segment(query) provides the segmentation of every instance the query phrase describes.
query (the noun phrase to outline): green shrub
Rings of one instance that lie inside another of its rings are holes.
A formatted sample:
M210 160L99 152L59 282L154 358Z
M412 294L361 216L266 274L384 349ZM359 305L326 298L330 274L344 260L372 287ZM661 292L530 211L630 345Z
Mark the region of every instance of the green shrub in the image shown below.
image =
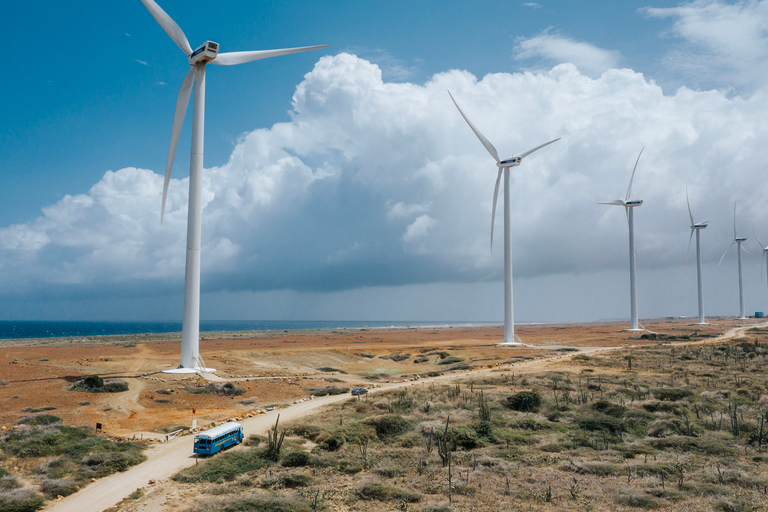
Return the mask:
M60 418L52 415L46 414L41 414L37 415L25 416L16 423L36 426L39 425L47 425L59 423L63 420Z
M465 360L464 359L457 356L451 356L443 358L441 360L436 363L439 365L446 365L463 362Z
M264 478L260 482L261 487L275 487L277 486L287 488L292 488L305 487L311 485L313 480L310 476L302 473L297 473L288 472L275 475L277 476Z
M103 388L104 382L102 378L97 375L93 375L82 379L82 386L86 388L91 389Z
M12 491L0 493L0 511L7 512L35 512L44 506L45 501L42 495L33 492L26 489L16 489Z
M2 492L14 489L21 487L21 486L15 477L11 476L8 476L8 473L0 468L0 485L0 492Z
M253 449L249 451L227 452L198 465L186 468L171 477L177 482L188 483L207 482L220 483L232 480L239 475L269 466L271 462L262 456L260 451Z
M78 491L79 489L78 483L76 479L70 477L70 478L51 480L43 480L40 485L40 491L49 499L54 499L58 496L68 496Z
M104 382L103 391L111 393L128 391L129 387L127 382L118 380L110 380Z
M218 384L214 383L210 383L206 386L185 386L185 391L192 394L214 394L228 396L237 396L243 394L246 390L243 388L230 383Z
M398 353L396 354L390 354L389 358L393 361L397 362L409 359L410 358L410 354L406 353Z
M415 358L413 362L417 364L419 363L428 362L429 360L429 358L425 356L421 355Z
M522 412L537 412L541 405L541 397L536 391L523 391L507 398L507 407L514 410Z
M252 495L229 497L220 497L200 502L196 504L192 510L194 512L312 512L313 510L309 503L302 499L295 496L263 495Z
M378 501L399 500L409 503L418 502L421 498L420 494L403 490L383 484L379 482L370 482L358 488L357 493L360 498L364 500L374 500Z
M35 413L48 411L57 409L56 408L56 407L49 406L46 406L42 407L35 408L29 407L23 407L22 412L30 413L31 414Z
M465 449L469 450L483 445L483 443L475 430L467 426L458 426L449 428L449 435L451 435L456 445Z
M673 451L685 453L693 453L706 455L725 456L731 456L737 454L740 450L730 441L712 436L702 437L676 436L665 437L667 438L655 439L651 439L647 441L653 448L663 451Z
M409 421L398 415L388 415L370 419L365 422L365 423L372 426L375 430L378 437L383 440L391 440L400 435L409 431L413 428L413 424Z
M350 392L349 388L343 388L332 386L326 386L328 387L316 388L306 388L306 391L312 395L319 397L321 396L334 395L338 395Z
M668 401L678 401L693 395L692 391L687 389L675 388L657 388L652 391L653 395L657 400Z
M650 496L642 494L637 495L626 495L617 497L617 502L623 505L627 505L640 508L649 509L657 509L661 506L658 500Z
M347 373L344 371L336 368L330 367L320 367L322 368L317 368L318 371L331 373L329 372L336 372L344 374Z
M610 416L617 418L621 418L628 412L628 408L618 404L615 404L606 400L598 400L592 404L592 408L596 411L598 411Z
M281 462L282 466L287 467L296 467L305 466L309 464L310 460L309 454L303 451L299 450L295 450L287 453L283 458Z
M618 434L626 430L624 423L618 419L601 413L596 413L591 416L582 416L575 418L575 422L581 429L589 431L597 431L606 432L612 434Z

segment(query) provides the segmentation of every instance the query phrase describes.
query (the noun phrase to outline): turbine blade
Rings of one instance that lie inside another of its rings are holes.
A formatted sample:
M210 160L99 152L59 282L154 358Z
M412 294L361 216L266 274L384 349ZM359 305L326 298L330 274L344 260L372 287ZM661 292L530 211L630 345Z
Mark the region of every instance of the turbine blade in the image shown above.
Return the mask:
M737 238L736 221L736 213L737 197L734 202L734 239Z
M686 187L686 197L689 214L691 223L692 228L695 224L690 205L689 196L688 198L687 184ZM689 245L690 247L690 242Z
M497 202L498 192L499 190L502 173L503 168L499 167L499 171L495 185L493 200L492 212L491 233L490 237L491 251L492 255L492 248L494 227L495 217L495 213Z
M613 200L615 201L603 202L598 202L597 204L613 205L624 206L626 205L625 201L621 200Z
M728 252L733 244L737 242L733 241L728 247L721 258L718 265L720 265L722 262L725 256Z
M692 227L691 231L691 235L690 233L688 248L686 254L686 271L687 269L687 263L691 244L694 233L695 230Z
M542 148L559 140L561 139L559 138L553 140L543 144L524 152L514 156L521 159Z
M177 23L153 0L141 0L150 13L163 29L182 50L187 56L191 55L192 51L191 47L184 33Z
M767 251L763 250L763 254L761 260L761 284L763 280L763 269L766 258L766 252Z
M497 151L493 144L484 137L472 123L464 113L455 100L449 90L449 95L462 116L473 131L482 144L495 160L497 164L501 162Z
M215 59L210 63L218 65L235 65L263 59L315 50L329 47L331 45L316 45L318 46L297 47L293 48L269 50L231 52L219 53Z
M755 230L753 228L753 234L754 234L757 241L763 251L765 251L765 247L762 243L759 238L756 234Z
M191 67L182 82L177 98L168 157L164 182L161 209L161 225L164 218L164 212L172 169L176 150L185 115L188 105L193 85L195 81L196 71L196 67Z
M752 254L741 244L739 244L742 250L744 250L748 255L752 256Z
M626 196L625 201L629 201L631 193L632 185L635 173L640 157L641 156L644 149L644 147L642 147L637 159L634 167L633 170L629 184Z

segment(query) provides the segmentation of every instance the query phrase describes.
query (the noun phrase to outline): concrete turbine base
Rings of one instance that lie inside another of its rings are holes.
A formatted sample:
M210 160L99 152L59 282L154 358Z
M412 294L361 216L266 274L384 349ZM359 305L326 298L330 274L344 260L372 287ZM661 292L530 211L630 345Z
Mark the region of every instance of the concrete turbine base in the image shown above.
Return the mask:
M622 331L627 332L647 332L647 330L642 328L637 328L635 329L629 328Z
M203 367L189 368L180 367L173 369L162 370L162 373L175 374L185 374L208 373L212 373L216 372L216 369Z

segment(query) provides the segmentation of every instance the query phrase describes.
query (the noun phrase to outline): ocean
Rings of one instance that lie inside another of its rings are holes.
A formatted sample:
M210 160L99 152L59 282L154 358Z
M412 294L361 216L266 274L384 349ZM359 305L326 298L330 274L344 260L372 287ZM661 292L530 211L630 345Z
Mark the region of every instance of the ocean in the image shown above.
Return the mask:
M90 322L67 321L0 321L0 339L13 339L73 337L154 333L181 333L182 326L181 322ZM427 322L405 321L200 321L200 332L215 332L281 330L328 329L347 328L425 326L464 325L481 325L487 322L459 322L431 321Z

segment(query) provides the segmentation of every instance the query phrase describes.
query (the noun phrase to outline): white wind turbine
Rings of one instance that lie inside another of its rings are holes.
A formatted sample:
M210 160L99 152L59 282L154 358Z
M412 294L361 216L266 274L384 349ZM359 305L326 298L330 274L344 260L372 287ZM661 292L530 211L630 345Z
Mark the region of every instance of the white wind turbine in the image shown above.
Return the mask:
M764 246L763 244L757 236L753 229L753 234L754 234L758 244L760 245L763 255L762 253L761 270L761 283L763 274L762 267L763 262L765 262L767 271L768 273L768 246Z
M708 325L705 319L703 303L702 271L701 264L700 239L700 231L708 226L708 221L696 224L692 213L688 196L687 187L686 189L686 198L691 224L691 235L689 238L688 250L686 254L686 265L694 232L695 230L696 235L697 275L698 291L698 321L697 325Z
M642 205L643 200L630 200L632 185L637 165L644 149L642 148L634 166L627 191L625 200L616 200L608 202L599 202L598 204L616 205L624 207L627 215L629 231L630 280L630 295L631 317L631 323L629 331L640 331L645 330L639 327L638 316L636 280L636 253L634 243L634 235L633 208Z
M500 159L496 149L477 129L462 111L449 91L449 95L462 116L480 141L496 162L498 174L495 186L493 201L490 239L492 248L496 205L502 172L504 176L504 276L505 280L504 309L504 342L497 345L521 345L516 340L514 329L512 281L511 215L510 196L510 167L519 166L523 158L540 149L560 139L556 139L504 160Z
M175 21L153 0L140 0L164 30L186 55L190 68L182 82L176 104L165 176L161 209L161 219L162 223L173 161L193 85L194 89L192 138L190 164L186 262L181 357L180 367L170 372L187 373L215 370L205 367L199 353L200 258L201 238L203 154L204 144L205 66L209 63L220 65L235 65L262 59L323 48L329 45L272 50L219 53L219 44L208 40L193 51L184 33Z
M737 244L738 277L739 281L740 314L739 319L746 319L743 290L742 269L742 259L741 250L751 255L746 248L742 247L742 243L746 241L748 237L738 237L736 227L736 212L737 200L734 201L734 238L732 242L728 247L721 258L719 264L721 264L725 256L728 252L733 244Z

